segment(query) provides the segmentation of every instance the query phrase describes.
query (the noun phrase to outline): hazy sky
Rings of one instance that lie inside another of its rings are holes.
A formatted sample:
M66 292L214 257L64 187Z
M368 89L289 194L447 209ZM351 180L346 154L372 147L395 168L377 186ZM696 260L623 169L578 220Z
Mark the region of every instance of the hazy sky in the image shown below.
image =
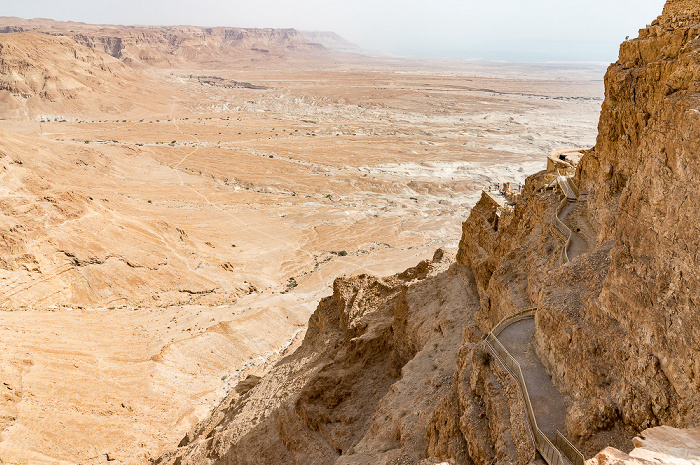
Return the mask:
M255 27L289 27L305 30L332 30L365 48L405 56L435 56L516 61L616 61L619 44L627 36L636 37L638 31L661 13L665 0L341 0L13 0L0 0L0 16L38 17L94 23Z

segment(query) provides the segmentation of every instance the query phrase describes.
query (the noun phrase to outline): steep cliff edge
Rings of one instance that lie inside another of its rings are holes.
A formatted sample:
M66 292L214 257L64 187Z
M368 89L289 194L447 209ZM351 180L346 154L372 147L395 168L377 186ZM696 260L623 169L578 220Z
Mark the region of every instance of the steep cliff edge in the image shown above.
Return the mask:
M385 278L366 276L336 279L333 295L322 300L309 322L309 328L301 347L256 384L239 386L206 421L194 428L175 450L160 458L158 464L251 464L255 463L382 464L415 463L426 460L428 447L437 454L446 454L462 463L502 460L526 464L533 456L517 390L504 370L486 357L481 340L474 331L473 316L479 306L471 270L454 263L454 258L439 249L432 261L426 261L398 275ZM440 411L450 412L464 409L462 419L429 425L429 420ZM472 342L462 345L463 331ZM464 367L456 377L456 367ZM453 388L456 382L462 391Z
M568 396L567 431L589 455L606 442L618 443L652 426L694 427L700 420L700 337L696 329L700 323L700 283L696 205L700 202L700 140L699 83L700 69L700 7L694 2L668 1L662 16L640 32L640 37L622 44L619 59L606 73L606 91L595 149L586 152L578 167L574 181L583 192L566 221L587 247L567 265L559 266L555 258L546 259L555 235L547 230L560 198L544 188L543 172L528 179L524 197L510 214L497 218L495 206L479 205L465 224L458 262L474 270L483 306L476 318L484 331L512 308L537 307L535 342L538 354L560 391Z
M600 342L600 359L612 365L604 376L606 385L596 392L596 397L606 399L607 419L621 421L632 430L663 424L679 427L696 426L700 418L700 336L696 329L700 323L700 272L697 205L700 201L700 137L700 4L672 0L667 3L663 14L636 38L621 45L619 61L611 66L606 75L606 98L600 118L598 139L595 148L584 157L577 173L577 180L583 191L588 191L588 217L598 228L597 244L615 241L609 255L609 267L600 293L587 309L586 319L606 323L595 326ZM567 390L574 390L579 382L564 376L559 378ZM557 350L542 337L543 353L547 345L566 359L571 350Z
M174 87L156 80L127 66L112 56L87 47L67 37L55 37L34 32L0 34L0 118L31 119L38 116L53 115L51 119L57 119L56 115L91 115L118 114L122 117L139 115L149 111L167 111L168 107L156 98L180 93Z

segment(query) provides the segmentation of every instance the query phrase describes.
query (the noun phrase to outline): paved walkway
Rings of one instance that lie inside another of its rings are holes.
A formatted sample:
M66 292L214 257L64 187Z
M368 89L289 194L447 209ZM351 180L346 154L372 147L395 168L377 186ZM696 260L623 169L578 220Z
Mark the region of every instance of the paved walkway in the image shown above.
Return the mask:
M571 260L587 250L587 243L576 231L576 229L567 224L567 226L572 230L571 243L567 252L570 261ZM576 206L576 202L568 202L566 206L562 210L558 216L561 221L566 224L566 219Z
M534 318L529 318L511 324L501 331L497 338L513 357L520 364L538 426L549 439L554 441L556 430L565 432L565 398L554 386L544 367L535 353L532 343L532 338L535 328Z

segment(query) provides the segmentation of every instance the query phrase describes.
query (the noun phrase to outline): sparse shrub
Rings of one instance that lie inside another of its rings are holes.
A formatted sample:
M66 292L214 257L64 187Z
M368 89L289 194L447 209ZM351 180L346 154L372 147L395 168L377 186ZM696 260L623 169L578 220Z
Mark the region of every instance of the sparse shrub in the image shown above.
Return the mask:
M337 253L339 254L337 255L342 256L346 256L348 255L347 251L343 250Z
M492 357L490 352L486 350L482 350L480 353L480 357L483 364L485 365L489 365Z
M290 277L287 282L286 289L281 293L286 293L292 289L296 287L297 287L298 283L296 281L294 277Z

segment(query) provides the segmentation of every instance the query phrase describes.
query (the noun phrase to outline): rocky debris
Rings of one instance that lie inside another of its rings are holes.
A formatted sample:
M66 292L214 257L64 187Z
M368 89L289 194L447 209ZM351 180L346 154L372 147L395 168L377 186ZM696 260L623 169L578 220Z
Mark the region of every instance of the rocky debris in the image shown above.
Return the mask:
M252 375L248 375L245 379L241 381L236 385L235 390L237 394L242 396L244 395L253 388L259 383L261 378L258 376Z
M635 447L628 455L613 448L607 448L598 454L594 458L587 462L588 465L639 465L674 464L691 465L700 463L700 428L682 430L665 426L644 430L640 436L633 439Z

